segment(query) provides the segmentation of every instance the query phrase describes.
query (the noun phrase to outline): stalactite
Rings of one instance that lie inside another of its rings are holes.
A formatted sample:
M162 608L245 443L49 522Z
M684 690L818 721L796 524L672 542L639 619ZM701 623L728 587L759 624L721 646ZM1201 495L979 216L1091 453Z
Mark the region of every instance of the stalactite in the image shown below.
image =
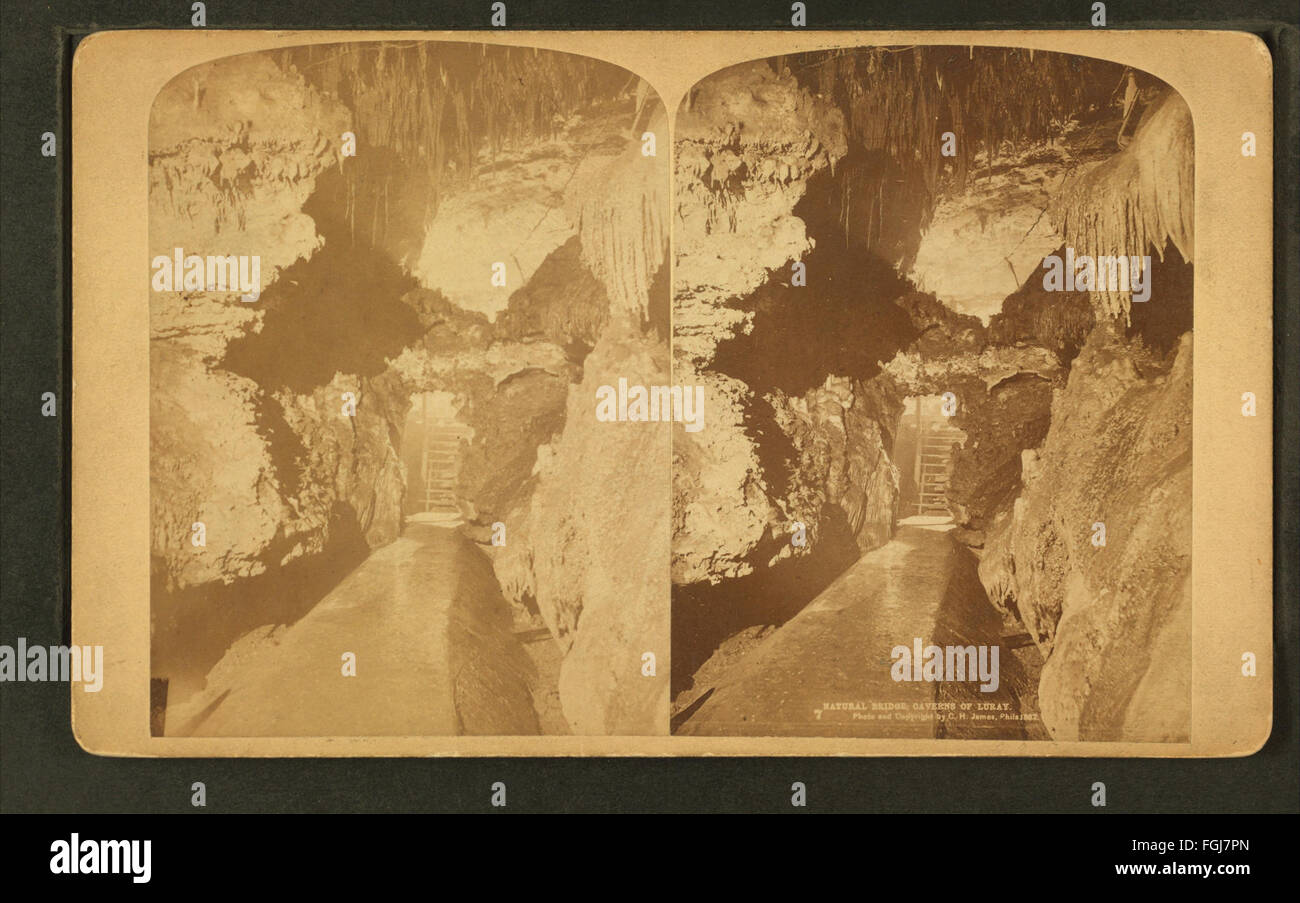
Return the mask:
M947 181L962 188L979 159L987 170L1005 146L1056 138L1064 122L1090 108L1108 103L1106 93L1122 68L1112 63L1063 54L1038 54L1013 48L877 47L800 55L791 59L791 71L805 83L844 110L851 143L866 151L884 151L899 167L907 183L918 188L922 205L921 229L928 227L935 200ZM955 157L943 157L941 135L950 130L956 138Z
M320 89L337 94L354 112L359 140L366 144L390 149L406 164L424 168L428 177L428 219L435 215L445 179L469 177L480 154L491 158L508 148L555 136L563 119L592 104L616 99L626 92L627 74L597 60L558 52L534 53L530 49L433 42L377 42L342 45L310 45L281 52L278 62L287 71L300 73Z
M656 166L621 166L612 185L601 182L601 189L584 197L580 203L579 230L583 259L594 275L603 282L610 297L611 308L634 313L643 321L648 318L650 287L657 269L663 261L668 239L665 212L668 208L666 177ZM631 151L639 157L639 146Z
M1077 255L1102 256L1135 256L1154 255L1163 260L1165 244L1170 241L1188 263L1193 260L1193 217L1194 185L1193 126L1187 105L1177 93L1169 90L1148 107L1128 147L1110 159L1075 176L1063 188L1053 211L1067 244ZM1129 320L1131 292L1108 290L1093 292L1094 304L1107 315Z
M323 90L336 93L353 111L360 143L393 151L402 164L424 172L425 220L431 222L451 185L471 179L477 167L491 166L498 155L556 136L576 112L632 98L639 81L622 70L591 58L532 49L432 42L384 42L346 45L317 45L286 50L277 58L282 70L299 73ZM585 263L604 284L614 306L647 317L651 281L666 252L667 224L660 212L667 208L666 173L640 156L637 147L609 175L618 185L587 193L577 186L576 211ZM381 206L388 207L383 179L366 180L364 166L343 171L349 187L350 218L361 211L371 223L370 242L390 233ZM660 107L658 132L667 135L666 121ZM637 108L639 118L646 92L642 86Z

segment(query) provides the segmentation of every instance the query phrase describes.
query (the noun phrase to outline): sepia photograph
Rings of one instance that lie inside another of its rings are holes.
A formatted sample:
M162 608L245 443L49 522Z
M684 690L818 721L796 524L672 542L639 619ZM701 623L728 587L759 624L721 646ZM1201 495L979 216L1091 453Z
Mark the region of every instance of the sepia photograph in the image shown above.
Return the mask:
M82 748L107 755L275 757L1242 756L1264 744L1272 725L1270 313L1268 68L1249 35L975 32L245 32L185 33L152 50L142 32L93 35L79 46L74 84L74 412L70 647L30 634L0 645L38 661L14 674L72 683L72 731Z
M1191 724L1192 404L1194 212L1193 131L1189 108L1176 90L1140 69L1070 54L1001 47L879 46L789 54L727 68L695 84L676 113L673 321L674 378L703 385L711 404L708 429L675 438L673 478L673 731L680 735L1188 742Z
M642 675L645 650L668 650L669 440L667 430L604 425L593 410L600 386L664 383L668 368L668 146L665 107L646 82L624 69L586 57L534 48L415 40L321 44L219 58L173 77L153 103L149 123L151 652L151 733L156 736L401 736L667 733L668 683Z

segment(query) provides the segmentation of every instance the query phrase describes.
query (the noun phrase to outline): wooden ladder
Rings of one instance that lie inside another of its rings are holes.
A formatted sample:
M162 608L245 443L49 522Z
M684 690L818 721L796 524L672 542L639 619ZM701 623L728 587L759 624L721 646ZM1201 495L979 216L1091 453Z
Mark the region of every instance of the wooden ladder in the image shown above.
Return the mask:
M946 501L950 466L953 445L961 440L963 434L959 431L948 427L939 427L919 432L917 443L917 477L918 499L916 506L918 515L934 514L945 515L950 514Z
M456 423L433 423L425 427L421 461L423 490L422 507L425 512L445 511L457 511L456 489L459 472L459 443L465 430Z

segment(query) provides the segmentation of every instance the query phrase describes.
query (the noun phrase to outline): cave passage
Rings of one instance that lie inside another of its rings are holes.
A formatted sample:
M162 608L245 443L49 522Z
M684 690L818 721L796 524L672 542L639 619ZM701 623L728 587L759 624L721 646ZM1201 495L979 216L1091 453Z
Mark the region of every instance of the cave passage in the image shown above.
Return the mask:
M457 419L457 408L452 394L445 392L425 392L414 395L402 435L401 456L406 469L407 481L403 507L407 522L442 523L451 527L460 523L463 515L457 493L457 486L463 451L463 443L472 439L474 430Z
M555 734L569 731L557 698L561 651L548 631L523 622L503 595L489 556L446 512L443 504L409 518L401 537L371 552L292 622L266 622L241 634L199 676L177 664L160 672L152 688L162 701L151 719L155 736L394 736ZM284 570L311 577L323 568L320 559L298 561ZM234 586L243 599L258 581L248 580ZM429 426L437 430L439 422L430 415Z
M674 718L674 734L717 736L819 736L917 738L1043 739L1032 691L1037 679L1036 650L1018 649L1018 627L1006 624L983 592L972 553L950 540L951 524L923 523L916 518L900 526L892 541L863 555L791 620L755 642L752 649L700 673L685 705ZM973 682L898 681L894 676L894 648L911 646L918 639L924 644L975 646L999 649L997 679L982 686ZM957 714L958 703L995 705L999 716L977 721Z
M534 668L511 631L509 612L486 554L455 529L417 522L395 541L375 550L299 620L287 627L266 627L242 636L207 675L203 690L185 701L169 702L163 729L168 736L375 736L539 733L539 724L533 701Z
M152 688L160 700L151 720L155 736L326 736L515 735L569 732L557 696L561 652L552 635L505 599L488 552L467 534L456 486L461 456L474 431L456 418L460 411L453 393L432 391L413 394L399 442L407 476L402 536L370 552L357 531L345 559L315 555L234 585L227 591L252 620L201 633L205 638L224 638L198 669L177 661L162 669ZM281 612L268 602L291 589L300 591L296 610Z
M893 459L899 471L899 517L905 520L912 517L939 518L946 522L953 518L947 503L947 494L952 473L954 449L965 444L966 434L951 425L949 418L943 414L945 401L941 395L906 397L896 436Z

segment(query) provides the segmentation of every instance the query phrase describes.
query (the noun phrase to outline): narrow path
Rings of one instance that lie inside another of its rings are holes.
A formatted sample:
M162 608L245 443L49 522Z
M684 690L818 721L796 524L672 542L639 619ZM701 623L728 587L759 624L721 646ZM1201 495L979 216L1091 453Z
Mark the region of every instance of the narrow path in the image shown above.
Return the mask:
M678 729L679 734L767 736L842 736L920 738L976 736L1018 739L1025 735L1013 686L1024 684L1023 671L1009 648L999 648L1001 686L994 692L981 694L978 683L896 682L891 678L891 650L900 645L911 648L916 637L925 645L1000 645L1002 620L984 596L973 571L973 562L954 546L943 526L904 522L891 542L863 556L801 611L723 675L698 708ZM967 715L952 715L968 702Z
M166 732L170 735L225 736L420 736L479 732L466 724L478 713L463 710L485 702L477 690L487 672L495 696L492 728L503 733L536 733L537 725L527 687L528 659L510 633L509 615L484 556L455 529L416 523L395 541L373 553L299 621L288 627L264 627L238 640L210 672L203 692L166 712ZM472 678L462 682L461 663L474 657L474 650L452 648L456 645L482 641L488 660L467 665ZM355 654L355 677L343 675L344 653Z

